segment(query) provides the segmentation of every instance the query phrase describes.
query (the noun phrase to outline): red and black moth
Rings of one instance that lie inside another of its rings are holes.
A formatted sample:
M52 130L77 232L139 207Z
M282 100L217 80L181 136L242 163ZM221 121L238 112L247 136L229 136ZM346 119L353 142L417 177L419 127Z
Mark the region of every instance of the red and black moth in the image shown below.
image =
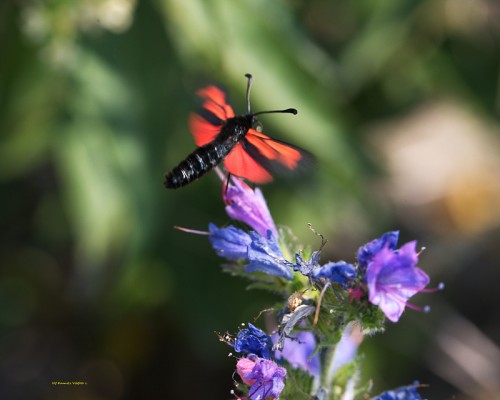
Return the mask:
M198 148L189 155L177 166L165 175L164 184L166 188L177 189L203 176L224 160L224 166L228 173L258 184L269 182L273 180L273 175L288 170L296 170L301 166L313 160L312 155L299 147L271 138L259 131L260 123L255 116L267 113L286 113L297 114L297 110L293 108L252 113L250 109L249 95L253 77L249 74L245 74L248 79L246 98L248 106L247 114L237 116L230 105L226 103L224 92L215 86L209 86L196 92L203 100L202 110L197 114L192 114L188 122Z

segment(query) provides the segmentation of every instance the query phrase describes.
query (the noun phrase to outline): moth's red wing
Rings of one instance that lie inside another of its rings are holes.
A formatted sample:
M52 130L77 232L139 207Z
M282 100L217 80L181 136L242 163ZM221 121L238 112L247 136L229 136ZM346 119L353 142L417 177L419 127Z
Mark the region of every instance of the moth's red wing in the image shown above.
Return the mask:
M239 177L244 178L252 182L260 184L269 182L273 180L272 176L269 171L261 165L253 158L249 154L243 147L242 143L238 143L225 159L224 164L227 171L232 174Z
M225 160L225 168L232 174L241 177L258 184L272 181L274 173L282 175L288 171L301 169L314 162L314 157L308 152L296 146L280 141L273 139L268 136L253 129L250 129L243 140L229 153Z
M248 142L246 146L248 152L251 145L270 164L277 163L291 170L295 169L304 157L305 151L293 145L273 139L266 135L251 128L244 139Z
M224 122L229 118L234 117L234 112L231 106L226 103L224 91L214 86L209 86L200 90L196 93L204 100L199 114L191 114L189 121L190 128L197 146L201 146L214 140L221 128Z
M208 87L201 89L196 93L205 100L203 107L214 114L217 117L222 120L226 120L235 116L234 112L231 106L226 103L225 94L222 90L214 86L208 86Z
M192 113L189 118L189 127L192 134L195 142L197 146L202 146L213 141L220 131L222 124L216 125L208 121L200 115Z

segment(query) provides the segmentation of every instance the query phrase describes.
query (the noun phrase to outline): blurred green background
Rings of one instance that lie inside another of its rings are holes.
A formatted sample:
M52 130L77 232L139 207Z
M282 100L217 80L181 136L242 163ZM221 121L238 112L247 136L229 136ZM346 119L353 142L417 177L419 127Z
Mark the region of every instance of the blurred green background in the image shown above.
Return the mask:
M357 247L388 230L401 229L402 242L415 239L425 248L420 266L431 275L434 285L444 280L446 291L413 299L418 305L431 304L432 312L426 315L408 310L398 325L388 323L386 334L366 339L360 350L367 355L362 379L374 379L373 394L417 380L431 386L421 392L430 399L500 399L500 267L498 251L500 240L500 6L497 0L403 0L399 1L297 0L144 0L28 0L0 2L0 399L55 399L230 398L235 359L226 357L230 349L218 341L213 331L233 331L277 300L268 294L244 289L246 282L223 274L206 238L174 230L174 225L204 230L209 223L228 224L221 199L221 185L214 173L176 192L163 189L163 174L195 148L187 127L187 117L196 105L195 91L207 83L218 83L224 86L237 113L245 111L245 72L253 73L252 110L297 107L299 116L279 115L262 117L266 133L309 149L319 160L312 174L267 185L263 189L276 223L290 226L303 243L319 248L319 241L307 228L308 221L329 240L322 260L353 260ZM53 381L86 381L85 387L54 386Z

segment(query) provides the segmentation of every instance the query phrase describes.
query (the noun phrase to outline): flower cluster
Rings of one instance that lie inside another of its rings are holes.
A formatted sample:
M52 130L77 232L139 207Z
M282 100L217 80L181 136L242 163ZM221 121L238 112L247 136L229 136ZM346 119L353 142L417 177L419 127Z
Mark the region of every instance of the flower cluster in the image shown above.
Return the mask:
M283 350L276 350L276 344L279 340L278 335L270 336L249 322L246 328L240 330L235 338L226 340L242 357L237 361L236 369L243 382L250 387L247 398L251 400L258 400L268 398L278 398L285 385L284 380L287 375L286 369L277 365L282 359L294 368L299 368L314 376L319 376L319 356L312 356L316 346L316 342L313 333L303 331L293 338L287 338Z
M237 372L245 383L251 387L248 394L248 399L257 400L269 398L274 399L279 397L284 387L284 379L286 376L286 369L279 366L271 360L260 358L253 354L251 354L246 357L240 359L237 363Z
M321 263L321 251L326 241L320 249L311 253L301 249L288 238L285 230L277 230L260 188L252 189L241 180L233 177L223 194L226 212L234 220L247 225L248 230L232 225L221 227L209 224L209 241L217 254L227 260L226 270L259 283L259 287L283 294L285 302L281 308L276 309L276 322L271 336L250 323L238 332L235 338L227 341L241 357L237 362L236 371L247 388L245 398L253 400L276 399L281 395L293 399L296 393L309 393L319 399L353 398L359 369L356 351L364 335L383 331L385 319L397 322L407 307L427 312L428 307L416 307L407 301L418 292L434 291L425 288L430 282L429 276L417 266L420 253L414 240L398 247L399 231L389 232L360 247L352 262L340 261ZM420 399L415 384L381 394L375 399ZM353 372L349 379L339 378L337 373L350 365ZM336 390L331 390L334 381Z

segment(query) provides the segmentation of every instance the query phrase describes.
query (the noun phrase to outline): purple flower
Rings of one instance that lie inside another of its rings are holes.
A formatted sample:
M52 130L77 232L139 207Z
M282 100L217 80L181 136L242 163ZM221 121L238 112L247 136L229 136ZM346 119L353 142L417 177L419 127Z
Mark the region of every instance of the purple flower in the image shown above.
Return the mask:
M387 391L372 399L373 400L420 400L422 399L417 390L420 382L416 382L412 385L406 386L398 388L393 390Z
M243 381L250 386L247 399L252 400L277 399L284 388L284 380L286 376L286 371L284 368L280 367L273 361L267 359L259 358L255 354L251 354L245 359L240 359L237 364L237 370ZM254 364L252 370L248 374L252 361Z
M247 354L253 353L259 357L270 359L272 358L272 342L271 337L261 330L250 323L248 323L248 329L244 329L240 330L234 343L234 348L236 352Z
M382 309L387 318L393 322L397 322L404 310L405 306L414 307L406 303L408 299L418 292L423 290L425 286L429 283L429 278L427 274L416 266L418 259L418 255L415 250L417 242L413 241L406 244L396 251L393 250L389 247L384 247L375 254L369 263L366 272L366 278L369 295L369 300L372 304L377 305Z
M246 258L247 254L247 249L251 242L250 236L243 230L230 226L226 228L219 228L213 224L209 224L209 228L210 234L209 239L213 247L219 256L231 259L235 259Z
M297 335L293 338L286 337L284 340L284 346L282 351L276 351L275 354L276 358L280 359L284 359L294 368L299 368L310 373L312 376L319 376L320 372L320 361L318 353L311 358L316 346L316 341L314 335L309 331L299 331Z
M314 279L324 278L328 279L332 282L340 283L343 286L347 286L356 276L357 272L354 266L344 261L339 262L330 262L317 269L314 270L312 275Z
M252 189L240 179L232 177L233 184L228 186L227 190L223 193L223 198L226 205L225 209L230 218L244 222L263 236L267 236L267 231L270 230L274 237L278 237L278 233L262 193L259 188Z
M357 257L358 259L358 265L361 271L365 273L368 264L379 251L383 248L387 248L391 250L397 249L396 248L399 236L399 231L392 231L384 234L379 238L373 240L362 247L358 251Z
M293 278L293 274L290 268L293 264L285 259L275 235L274 237L269 230L267 234L267 238L253 231L250 234L251 242L248 248L247 257L250 262L245 268L247 272L261 271L271 275L276 276L290 280Z

